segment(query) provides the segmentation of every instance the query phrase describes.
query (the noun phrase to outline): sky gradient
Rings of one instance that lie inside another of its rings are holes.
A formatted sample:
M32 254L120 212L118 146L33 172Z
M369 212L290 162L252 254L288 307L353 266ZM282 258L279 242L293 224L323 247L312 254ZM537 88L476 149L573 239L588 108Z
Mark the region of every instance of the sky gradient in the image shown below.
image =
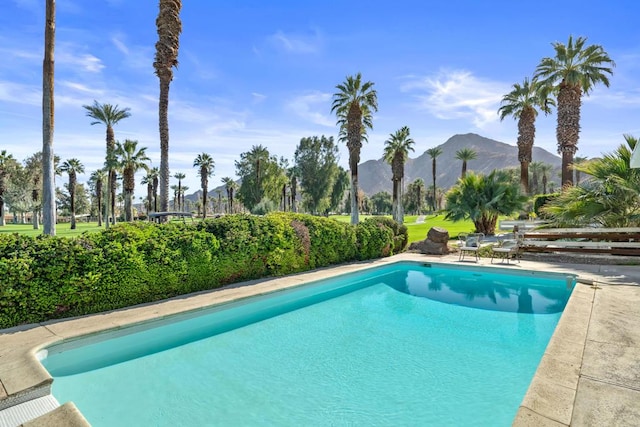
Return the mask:
M185 172L189 195L200 186L192 160L203 151L213 156L217 167L208 187L218 187L223 176L235 177L235 160L254 145L265 145L271 153L291 160L300 138L315 135L337 136L336 120L330 111L335 86L358 72L376 85L379 108L373 119L374 128L362 150L361 161L381 158L385 139L402 126L409 126L416 145L412 158L444 142L454 134L474 132L515 146L517 125L510 117L500 122L497 111L502 96L516 83L533 74L541 58L553 55L552 41L566 43L570 34L588 37L588 44L601 44L616 63L610 87L597 87L583 102L578 156L594 157L617 148L626 133L640 137L640 33L637 22L640 3L630 0L608 2L582 1L457 1L437 2L415 1L231 1L183 0L179 61L169 93L170 173ZM81 183L105 162L105 126L91 124L82 107L96 101L131 108L131 116L115 126L116 140L133 139L146 147L153 166L159 166L158 100L159 84L152 66L157 38L155 22L158 11L157 0L58 0L56 24L54 152L64 160L77 157L85 166L86 174L78 177ZM44 0L2 0L0 19L0 147L20 161L42 149L42 71L44 27ZM549 116L539 115L535 145L556 153L556 111ZM341 145L340 165L348 167L348 151ZM145 195L138 173L136 197Z

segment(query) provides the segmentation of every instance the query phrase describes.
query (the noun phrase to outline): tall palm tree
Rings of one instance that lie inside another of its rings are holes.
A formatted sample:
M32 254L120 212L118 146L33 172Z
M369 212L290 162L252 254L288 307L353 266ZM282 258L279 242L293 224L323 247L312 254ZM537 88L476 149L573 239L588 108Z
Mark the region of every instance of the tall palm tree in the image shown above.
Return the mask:
M577 187L580 183L581 179L581 170L579 167L583 165L588 159L587 157L577 156L576 156L571 166L573 168L571 169L575 171L575 184Z
M147 189L147 195L145 204L147 208L147 215L152 212L153 208L153 178L151 174L151 169L150 167L145 176L142 178L141 183L142 185L146 185Z
M181 211L184 211L185 209L185 195L186 193L189 189L189 187L183 185L179 190L179 200L180 198Z
M108 228L110 223L109 218L111 214L111 220L115 225L115 219L116 184L117 176L115 165L114 152L116 144L113 127L123 119L130 117L130 108L121 108L117 105L105 104L101 104L94 100L93 105L82 105L86 111L86 115L94 120L90 125L103 124L106 126L106 162L108 169L107 187L108 191L104 193L107 207L105 218L106 227Z
M125 217L125 221L133 221L133 199L135 187L135 173L141 169L145 171L149 169L147 163L150 159L146 154L146 147L137 148L138 141L126 139L123 143L117 142L115 154L118 161L117 163L123 175L123 188Z
M178 197L179 193L178 192L178 186L176 185L171 185L170 189L173 191L173 198L174 196L173 203L173 207L174 211L177 211Z
M223 185L224 184L227 194L228 212L226 213L233 213L233 209L234 191L235 190L237 185L236 184L234 180L230 177L226 177L222 178L222 180Z
M178 179L178 193L179 197L182 193L182 180L187 176L183 173L174 173L174 178ZM178 203L177 205L178 211L182 211L180 197L178 199Z
M160 84L159 105L159 126L161 157L160 166L160 208L163 212L168 210L169 192L169 165L168 161L169 143L168 109L169 89L173 76L173 68L178 66L179 37L182 30L182 24L180 18L180 12L182 4L181 0L159 0L159 13L156 20L157 32L159 39L155 46L156 50L155 59L153 65Z
M194 161L193 166L198 168L198 174L201 180L202 197L203 203L202 201L203 206L207 207L208 178L212 176L214 171L215 163L212 157L208 154L203 152L204 153L199 154ZM206 217L206 209L203 209L203 219L207 218Z
M54 58L55 36L55 0L46 0L45 23L43 73L43 124L42 128L43 136L42 162L43 190L43 216L44 234L54 236L56 235L56 214L55 191L55 158L53 150L54 116ZM37 229L37 215L33 215L35 219L34 225Z
M427 150L427 154L431 157L432 161L432 168L433 190L432 206L434 213L436 210L436 175L437 177L436 168L437 164L436 163L436 158L443 153L441 147L435 147Z
M336 86L337 91L333 96L333 101L331 111L337 115L337 123L340 127L342 133L346 138L346 142L349 152L349 163L351 174L351 223L356 225L359 221L357 193L358 195L358 164L360 160L360 153L363 138L366 134L366 129L372 129L372 113L378 111L377 98L377 92L373 87L374 83L369 81L363 83L361 73L357 73L356 76L347 76L346 81Z
M16 162L12 155L8 154L6 150L2 150L0 153L0 226L5 226L5 213L4 194L7 189L6 181L10 174L11 169L15 166Z
M102 225L102 209L103 205L102 201L103 189L103 184L107 179L107 173L104 169L100 169L93 172L92 173L88 181L94 185L97 204L98 215L98 226L101 227ZM107 208L105 205L105 211Z
M462 161L462 165L461 178L464 179L466 175L467 169L467 161L473 160L477 158L477 154L476 151L470 148L462 148L456 152L456 159L460 160Z
M153 211L156 212L158 211L158 200L159 178L159 169L158 167L155 167L151 168L149 173L152 178L153 192Z
M61 172L67 172L69 177L68 188L70 199L71 222L70 226L71 230L76 229L75 204L75 194L77 182L77 174L81 173L80 174L84 173L84 167L82 163L76 158L71 158L61 164L60 168Z
M532 149L534 144L535 134L535 121L538 114L538 108L546 114L551 112L550 107L555 105L555 101L549 97L549 91L546 85L536 80L529 81L526 77L522 84L517 83L513 84L511 92L505 95L501 101L501 105L498 111L501 121L508 116L513 116L513 118L518 120L518 137L517 141L518 151L518 159L521 165L520 170L520 183L522 191L526 194L529 186L528 179L529 174L528 167L532 160Z
M539 179L544 163L537 161L530 163L531 181L530 190L530 194L538 194L540 191L539 185L540 183Z
M587 39L579 36L574 42L573 36L569 36L567 45L556 41L552 45L555 51L555 57L544 57L537 67L535 77L541 79L544 84L552 88L557 94L558 113L556 133L559 153L562 153L562 185L573 185L573 175L570 169L578 144L580 125L580 111L582 94L588 95L597 83L601 83L609 88L609 80L607 75L613 75L614 62L600 45L591 45L585 46Z
M384 159L391 165L392 171L393 192L392 199L392 203L393 219L401 224L403 223L402 194L404 174L404 165L408 157L408 151L414 151L413 146L415 142L410 136L410 129L405 126L390 135L389 139L385 141L384 154Z
M548 175L553 170L552 165L551 165L547 163L542 163L539 169L539 171L542 176L541 181L542 179L542 192L543 194L547 194Z

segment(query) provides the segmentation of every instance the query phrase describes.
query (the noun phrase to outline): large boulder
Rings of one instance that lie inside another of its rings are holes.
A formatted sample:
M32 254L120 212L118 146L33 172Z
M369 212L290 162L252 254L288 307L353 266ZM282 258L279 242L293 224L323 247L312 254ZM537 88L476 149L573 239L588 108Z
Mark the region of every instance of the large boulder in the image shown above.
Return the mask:
M449 238L449 234L447 230L440 227L433 227L428 231L426 240L414 242L409 246L409 250L419 251L419 253L437 255L445 255L449 253L448 244Z

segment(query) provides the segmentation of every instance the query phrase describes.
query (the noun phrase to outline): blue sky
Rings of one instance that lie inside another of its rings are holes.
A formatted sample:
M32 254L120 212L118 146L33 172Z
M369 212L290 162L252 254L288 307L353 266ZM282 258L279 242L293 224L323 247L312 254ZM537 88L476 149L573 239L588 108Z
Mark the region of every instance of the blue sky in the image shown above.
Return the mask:
M385 139L402 126L409 126L415 143L414 157L458 134L472 132L514 145L517 137L516 122L510 118L500 123L496 112L503 95L516 83L531 75L542 57L553 56L552 41L566 42L570 34L588 37L588 43L602 45L616 63L610 88L598 87L583 102L579 155L593 157L616 148L625 132L640 137L640 33L637 22L640 5L636 0L537 2L503 1L311 1L229 1L183 0L179 62L170 91L170 172L185 172L189 194L199 188L199 181L192 163L201 151L213 155L217 166L209 188L219 185L222 177L235 175L234 161L253 145L262 144L273 154L291 159L300 138L315 135L338 136L331 110L331 95L346 76L361 72L364 79L374 81L380 109L374 116L374 128L362 150L362 160L381 158ZM132 116L115 127L116 140L134 139L147 148L154 166L159 166L158 106L159 83L152 66L155 49L157 0L57 0L55 68L55 151L63 160L74 157L84 163L88 174L79 177L80 183L103 164L106 132L102 125L91 126L82 106L97 101L131 108ZM41 101L44 17L44 0L2 0L0 27L0 145L20 161L42 148ZM538 117L536 144L556 154L555 114ZM341 164L346 167L349 153L341 146ZM138 183L137 196L145 192Z

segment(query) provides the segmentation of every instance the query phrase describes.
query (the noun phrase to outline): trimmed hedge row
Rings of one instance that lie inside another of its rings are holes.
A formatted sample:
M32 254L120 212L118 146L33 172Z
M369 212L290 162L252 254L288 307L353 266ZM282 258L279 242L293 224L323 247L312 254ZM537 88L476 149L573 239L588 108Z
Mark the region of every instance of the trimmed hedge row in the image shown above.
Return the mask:
M159 225L145 222L121 224L99 233L84 234L74 238L40 236L0 235L0 329L22 324L93 313L164 299L178 295L215 288L230 283L269 276L283 275L344 262L382 257L404 251L408 237L406 228L387 218L369 218L354 227L331 219L301 214L276 213L265 216L231 215L192 224L172 223Z

